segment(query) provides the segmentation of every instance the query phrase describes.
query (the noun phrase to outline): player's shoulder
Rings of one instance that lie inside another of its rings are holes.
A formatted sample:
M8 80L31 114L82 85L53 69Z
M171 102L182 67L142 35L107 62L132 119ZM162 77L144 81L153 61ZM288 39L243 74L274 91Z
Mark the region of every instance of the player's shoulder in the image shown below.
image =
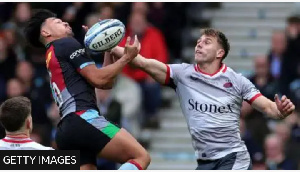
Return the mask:
M81 46L81 45L75 38L71 37L65 37L54 41L54 45L62 46L62 48L64 48L72 46Z
M226 65L226 70L225 74L232 78L236 79L240 79L244 77L242 74L235 71L231 68L227 66Z
M1 139L0 140L0 147L4 145L5 142Z
M169 65L171 68L174 67L183 69L187 69L188 67L193 66L193 64L183 63L177 63L175 64L169 64Z
M35 149L42 150L55 150L51 147L44 146L36 142L31 142L27 144L31 145L29 146Z

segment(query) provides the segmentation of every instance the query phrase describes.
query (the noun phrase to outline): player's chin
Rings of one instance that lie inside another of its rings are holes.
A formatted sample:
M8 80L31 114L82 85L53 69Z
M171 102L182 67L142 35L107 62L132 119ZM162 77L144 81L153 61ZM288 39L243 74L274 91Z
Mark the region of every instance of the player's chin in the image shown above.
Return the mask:
M195 61L196 63L200 63L205 61L203 57L195 55Z
M75 34L71 31L68 31L67 34L69 37L73 37L74 35Z

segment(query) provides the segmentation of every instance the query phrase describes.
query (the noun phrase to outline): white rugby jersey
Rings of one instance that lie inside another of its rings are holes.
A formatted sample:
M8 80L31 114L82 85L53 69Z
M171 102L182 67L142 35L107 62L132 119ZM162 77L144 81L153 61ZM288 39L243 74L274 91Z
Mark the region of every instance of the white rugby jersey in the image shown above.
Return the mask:
M13 137L5 137L5 138L0 140L0 150L54 150L54 149L50 147L46 147L40 144L35 142L29 138Z
M184 64L175 64L167 65L168 71L167 73L166 84L174 88L178 96L183 113L187 122L189 131L192 137L192 144L194 148L196 157L199 159L208 160L219 159L230 153L235 152L246 151L247 149L244 143L241 139L239 127L239 121L242 101L245 100L251 103L258 97L262 95L249 80L240 74L235 73L232 69L223 64L221 68L214 74L207 74L201 71L199 67L195 64Z

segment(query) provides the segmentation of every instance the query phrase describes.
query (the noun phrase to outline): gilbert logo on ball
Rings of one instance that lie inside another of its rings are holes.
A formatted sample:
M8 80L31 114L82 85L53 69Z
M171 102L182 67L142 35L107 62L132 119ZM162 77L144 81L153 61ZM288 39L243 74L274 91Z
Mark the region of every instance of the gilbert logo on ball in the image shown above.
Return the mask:
M119 43L123 38L125 34L125 28L124 24L120 21L116 19L107 19L96 23L89 29L85 36L84 43L85 47L94 51L100 51L100 52L108 50L118 45Z

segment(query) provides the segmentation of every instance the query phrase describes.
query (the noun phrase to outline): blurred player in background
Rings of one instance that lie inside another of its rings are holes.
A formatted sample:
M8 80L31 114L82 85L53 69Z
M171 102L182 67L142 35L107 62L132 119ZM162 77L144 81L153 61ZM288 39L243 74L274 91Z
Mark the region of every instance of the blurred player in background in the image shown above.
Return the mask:
M103 68L98 69L93 60L89 58L83 46L73 38L73 33L71 28L68 23L64 22L53 13L47 10L39 10L30 19L25 29L25 34L28 42L37 47L46 47L46 64L50 77L52 93L55 100L60 110L61 120L57 126L56 141L58 148L64 150L80 150L80 161L81 165L80 169L96 169L96 157L98 156L120 163L125 163L119 168L129 170L146 169L150 162L150 158L147 152L127 131L116 126L109 122L100 114L96 103L95 88L106 89L111 88L117 75L122 71L123 67L133 59L138 53L138 41L136 40L133 45L129 45L130 37L126 45L126 53L120 59L113 63L109 53L105 53Z
M29 99L25 97L15 97L7 100L1 105L0 110L0 121L4 127L6 132L6 137L0 140L0 150L53 150L53 148L44 146L38 143L37 143L30 139L30 134L33 127L32 123L31 108L31 103Z
M245 100L258 110L273 118L279 119L283 119L294 111L295 107L293 103L284 95L281 99L275 94L275 102L268 99L260 93L250 81L243 76L234 72L231 68L227 67L223 62L230 49L229 43L225 35L220 31L213 29L203 29L195 47L195 64L173 64L167 65L156 60L145 58L139 55L132 61L132 64L148 73L157 81L162 84L167 85L175 89L180 101L181 107L186 119L190 133L192 137L192 142L198 162L197 170L224 170L237 169L242 170L251 169L250 157L246 147L240 136L239 123L240 113L243 100ZM111 53L118 57L123 56L124 49L120 47L112 48Z

